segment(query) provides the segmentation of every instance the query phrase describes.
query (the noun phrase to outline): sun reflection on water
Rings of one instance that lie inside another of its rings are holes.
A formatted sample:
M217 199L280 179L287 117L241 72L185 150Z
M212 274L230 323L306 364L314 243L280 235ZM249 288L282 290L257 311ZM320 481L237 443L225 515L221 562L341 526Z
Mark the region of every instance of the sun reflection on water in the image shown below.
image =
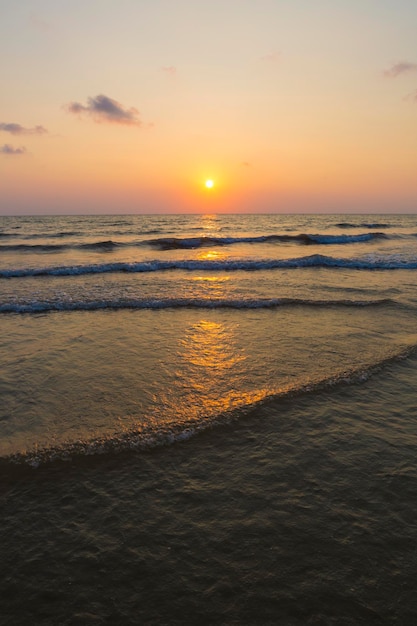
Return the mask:
M227 276L220 276L212 275L210 276L194 276L190 277L190 281L195 284L191 286L193 293L198 292L200 298L205 300L212 301L223 299L226 297L226 284L231 278Z
M182 352L180 355L184 361L201 368L217 368L216 376L225 369L230 369L238 362L245 359L245 356L241 354L235 349L231 340L231 332L227 331L224 325L210 321L203 320L192 326L185 338L180 341Z
M201 226L205 231L209 231L213 233L219 231L220 229L218 216L215 214L205 214L201 216Z
M202 250L198 252L197 258L204 261L205 260L218 261L222 260L226 258L226 255L222 252L217 250L213 250L209 249L211 250Z
M224 283L230 280L230 276L203 276L199 275L197 276L193 276L192 275L191 280L196 281L200 281L210 283L217 283L219 284Z
M176 356L178 366L175 372L174 380L169 392L157 399L166 408L165 421L170 420L183 424L210 419L243 406L250 405L264 398L268 393L266 389L251 389L248 378L250 371L247 352L238 344L232 327L223 323L202 319L187 329L184 336L178 340L178 350Z

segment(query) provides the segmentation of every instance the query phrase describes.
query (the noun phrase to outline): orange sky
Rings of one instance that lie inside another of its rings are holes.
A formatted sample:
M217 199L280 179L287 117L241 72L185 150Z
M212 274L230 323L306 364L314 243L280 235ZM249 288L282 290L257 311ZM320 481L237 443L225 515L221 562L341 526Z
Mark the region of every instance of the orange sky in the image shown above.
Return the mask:
M278 3L272 0L199 3L188 0L143 3L121 0L117 4L100 0L74 0L65 6L52 0L22 0L3 9L0 30L2 100L0 104L0 214L61 213L241 212L415 212L417 205L417 41L415 35L417 3L403 0L391 4L368 0L331 3L325 0ZM205 179L212 178L215 186L208 191Z

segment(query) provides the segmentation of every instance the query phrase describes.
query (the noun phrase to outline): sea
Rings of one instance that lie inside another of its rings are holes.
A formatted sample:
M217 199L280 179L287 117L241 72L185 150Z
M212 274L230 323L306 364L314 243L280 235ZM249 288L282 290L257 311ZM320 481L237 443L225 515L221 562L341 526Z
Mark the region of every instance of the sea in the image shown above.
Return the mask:
M414 626L417 615L417 215L329 215L225 215L0 216L0 539L0 621L3 626L72 625L382 625Z

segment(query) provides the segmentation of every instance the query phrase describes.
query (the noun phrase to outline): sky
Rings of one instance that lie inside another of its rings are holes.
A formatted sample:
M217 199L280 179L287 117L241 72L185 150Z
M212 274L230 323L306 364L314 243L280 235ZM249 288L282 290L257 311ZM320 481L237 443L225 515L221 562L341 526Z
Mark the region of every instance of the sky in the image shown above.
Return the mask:
M417 0L127 0L0 0L0 214L207 213L412 213L417 212Z

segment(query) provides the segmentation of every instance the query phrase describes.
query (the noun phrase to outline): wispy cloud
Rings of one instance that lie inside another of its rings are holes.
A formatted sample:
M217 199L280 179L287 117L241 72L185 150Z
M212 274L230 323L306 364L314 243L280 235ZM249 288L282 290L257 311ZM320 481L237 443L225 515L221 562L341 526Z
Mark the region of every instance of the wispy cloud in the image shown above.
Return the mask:
M163 66L161 69L161 71L167 75L171 76L175 76L177 73L177 68L174 66Z
M270 53L265 55L261 57L260 56L260 61L265 63L269 63L274 64L281 60L281 54L278 52L272 52Z
M66 106L68 112L77 115L89 115L97 122L104 122L136 126L143 126L139 116L139 111L133 107L128 109L115 100L107 96L101 94L94 97L89 97L86 105L76 102L72 102Z
M4 144L4 145L0 147L0 152L1 154L12 155L22 155L26 153L26 148L24 147L15 148L8 144Z
M47 21L38 15L33 13L32 13L29 18L30 25L36 29L42 32L46 32L51 30L51 24Z
M417 90L409 94L405 97L405 100L410 101L417 103Z
M8 123L0 122L0 131L7 132L13 135L39 135L46 134L49 132L42 126L38 125L32 128L26 128L21 125L17 123Z
M395 64L391 66L391 67L384 71L384 76L388 78L395 78L403 74L417 72L417 63L414 63L406 61L402 61Z

